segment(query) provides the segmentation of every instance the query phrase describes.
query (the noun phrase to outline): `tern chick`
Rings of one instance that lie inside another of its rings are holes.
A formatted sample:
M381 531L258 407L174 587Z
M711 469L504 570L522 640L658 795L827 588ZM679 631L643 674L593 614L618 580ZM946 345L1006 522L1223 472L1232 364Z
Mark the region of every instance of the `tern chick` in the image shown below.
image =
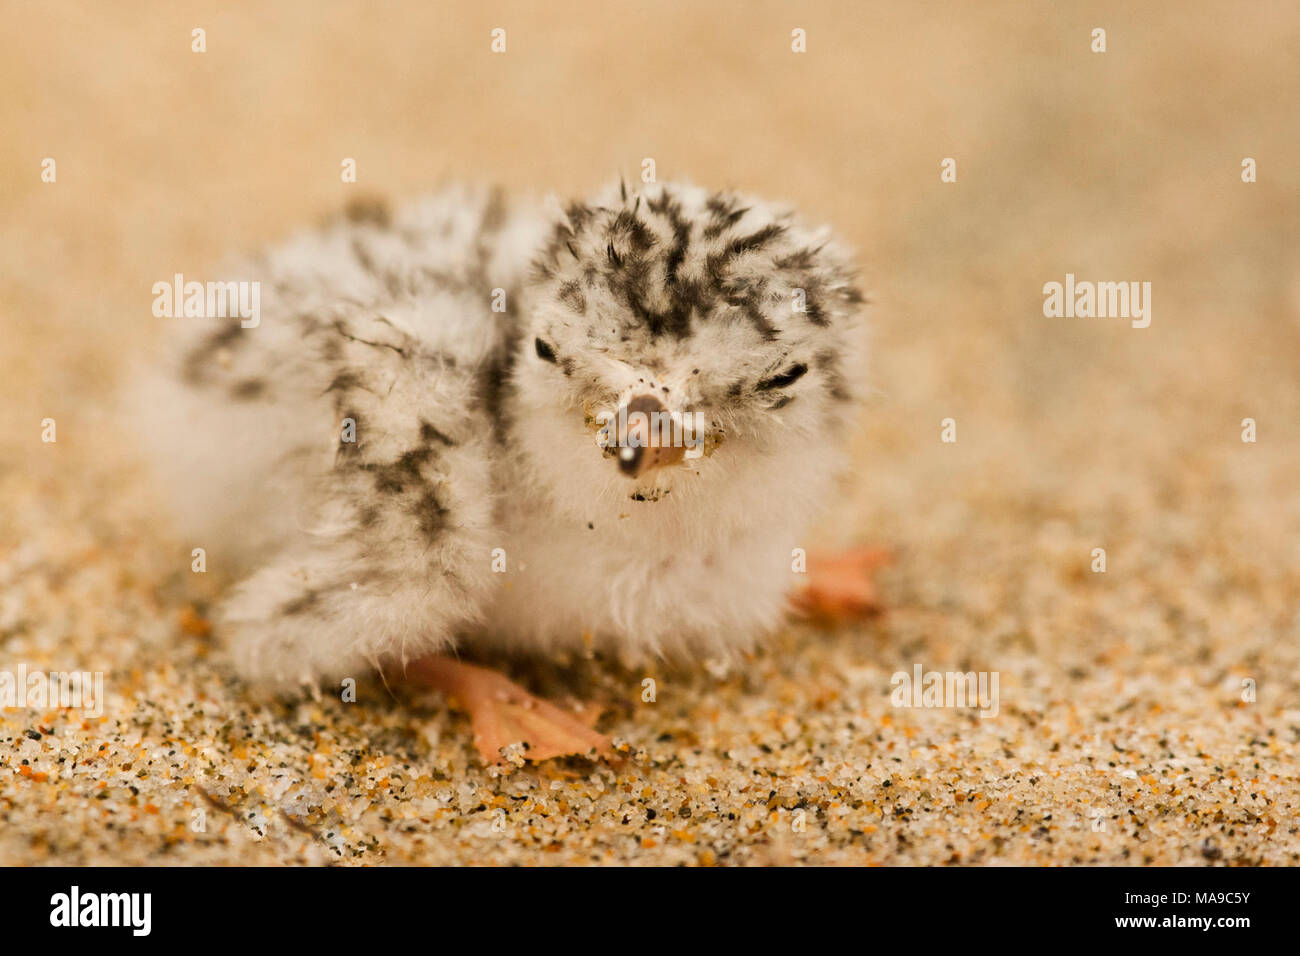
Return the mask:
M210 555L241 578L219 607L216 622L248 677L293 680L354 675L369 664L414 675L445 689L472 712L478 748L490 760L507 744L527 739L532 757L603 748L606 739L567 712L531 697L497 674L438 654L495 645L523 652L580 646L707 658L747 648L783 621L809 528L830 502L858 405L863 366L862 303L848 255L827 231L809 228L792 211L760 199L685 185L650 185L636 191L619 184L570 205L509 202L496 190L456 188L391 213L378 204L361 204L323 230L303 234L255 259L244 276L261 283L261 321L247 329L236 319L174 319L174 362L145 392L147 423L183 523Z

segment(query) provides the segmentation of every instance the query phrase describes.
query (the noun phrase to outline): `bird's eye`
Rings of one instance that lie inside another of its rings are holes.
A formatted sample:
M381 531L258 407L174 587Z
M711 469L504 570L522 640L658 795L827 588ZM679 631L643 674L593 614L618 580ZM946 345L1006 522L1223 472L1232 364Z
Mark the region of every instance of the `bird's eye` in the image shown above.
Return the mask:
M755 388L759 391L765 391L787 387L801 377L808 371L808 367L802 363L797 363L784 372L761 381Z
M557 364L557 358L553 348L539 337L535 339L535 350L538 357L543 360L552 364Z

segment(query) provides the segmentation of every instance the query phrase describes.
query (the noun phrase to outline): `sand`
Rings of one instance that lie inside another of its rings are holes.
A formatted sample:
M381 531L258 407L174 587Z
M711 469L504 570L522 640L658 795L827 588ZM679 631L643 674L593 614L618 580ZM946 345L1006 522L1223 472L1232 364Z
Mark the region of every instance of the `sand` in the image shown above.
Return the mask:
M0 352L0 669L102 671L103 714L40 705L0 710L0 863L171 864L1297 864L1300 855L1300 127L1295 117L1300 16L1283 6L1186 3L1068 9L991 4L922 7L827 4L796 14L780 3L596 7L504 3L490 11L283 3L265 12L214 3L193 8L7 5L0 73ZM190 572L190 547L160 516L131 422L113 412L113 391L165 330L150 314L152 282L216 267L229 256L318 220L352 195L337 173L351 155L366 189L402 198L452 178L490 177L517 191L571 193L655 157L658 174L782 196L835 225L857 248L873 303L872 402L823 542L892 547L897 560L879 576L885 615L831 634L795 625L739 665L627 666L600 657L494 662L540 693L599 701L622 757L489 770L473 754L467 722L436 695L369 676L347 703L336 686L270 699L236 680L205 617L222 581ZM1071 273L1081 280L1152 282L1151 320L1044 317L1042 287ZM998 676L997 715L971 707L894 706L894 675L917 668ZM508 28L507 53L488 52L492 27ZM790 53L792 28L807 29L808 53ZM1107 29L1107 53L1089 51L1094 26ZM192 28L207 29L207 53L190 52ZM957 159L957 182L939 182L944 157ZM1242 158L1257 160L1258 182L1241 182ZM39 180L45 156L57 159L57 182ZM41 441L44 418L56 420L57 443Z

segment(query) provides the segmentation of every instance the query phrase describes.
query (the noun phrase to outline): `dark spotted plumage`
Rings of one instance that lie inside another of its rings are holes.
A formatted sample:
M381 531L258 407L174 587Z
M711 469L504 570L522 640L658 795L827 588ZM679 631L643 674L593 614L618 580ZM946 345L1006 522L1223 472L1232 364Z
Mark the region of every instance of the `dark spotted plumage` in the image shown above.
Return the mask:
M555 296L576 314L586 314L591 293L605 293L623 308L619 317L656 337L688 338L700 322L742 320L766 341L777 341L791 325L772 322L773 306L782 302L787 291L801 288L806 302L799 320L824 326L838 309L862 301L847 269L790 236L790 214L772 222L750 222L752 210L725 193L711 195L700 210L688 210L670 188L649 188L644 205L639 194L633 207L624 197L619 208L571 204L535 265L535 274L550 285Z
M765 391L787 387L804 375L808 370L807 364L797 363L783 372L760 381L756 387L756 391Z
M511 216L502 192L493 190L448 197L395 215L379 200L355 201L323 231L251 261L252 275L262 286L262 323L242 329L237 320L195 321L183 331L177 371L199 407L216 419L203 440L214 461L196 476L229 474L236 484L240 469L265 469L257 484L266 500L260 521L227 521L206 532L209 539L232 538L224 552L246 554L251 574L222 607L227 629L240 634L253 670L268 673L324 670L344 663L351 654L389 656L419 636L407 630L418 619L432 635L473 614L485 572L477 570L493 506L478 477L486 472L492 436L504 437L510 372L520 334L520 301L530 254L503 265L496 249ZM429 321L430 306L473 320L476 333L462 336ZM232 493L217 483L200 517L221 513ZM198 508L204 482L191 479L187 504ZM222 409L246 409L248 417L224 423ZM494 289L505 290L505 312L493 310ZM177 420L178 435L197 427Z
M652 185L633 195L621 188L612 203L570 203L533 267L537 291L554 299L565 311L539 345L538 357L559 365L566 376L583 385L597 373L579 358L581 353L638 354L653 369L660 353L673 354L693 348L724 349L736 357L731 368L693 386L697 393L731 403L754 401L773 413L792 405L793 394L777 394L794 387L820 389L832 402L849 403L852 399L837 363L836 348L816 348L819 338L833 344L841 335L834 327L838 321L851 324L863 300L846 259L828 245L828 239L802 228L793 213L728 194Z

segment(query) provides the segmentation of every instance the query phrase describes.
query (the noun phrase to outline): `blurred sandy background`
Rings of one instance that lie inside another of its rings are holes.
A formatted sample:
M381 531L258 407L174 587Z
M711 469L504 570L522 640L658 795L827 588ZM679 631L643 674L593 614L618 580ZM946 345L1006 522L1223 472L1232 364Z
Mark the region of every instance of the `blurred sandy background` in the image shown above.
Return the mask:
M0 859L12 862L937 862L1300 863L1300 492L1300 12L1293 3L1003 4L717 3L34 3L0 2L0 629L0 666L106 669L111 696L103 722L64 712L0 712ZM875 304L874 403L860 436L859 466L833 523L839 537L899 549L882 587L891 612L858 632L827 637L795 629L742 675L669 675L658 705L639 703L640 676L595 663L576 689L626 701L607 725L637 756L619 770L576 763L493 777L471 761L467 726L435 701L394 700L377 684L359 705L252 702L227 674L200 618L206 597L188 574L189 548L154 521L148 481L133 459L131 426L108 411L126 366L166 329L150 312L152 283L178 272L202 277L235 255L329 215L359 189L403 198L455 178L488 178L525 192L582 193L650 156L661 180L683 178L790 199L855 244ZM889 707L889 674L913 666L1000 671L1003 710L997 719ZM1069 272L1082 279L1151 281L1154 319L1144 331L1117 319L1044 319L1041 286ZM360 184L340 183L341 158L356 157ZM506 836L485 828L494 807L511 815ZM489 52L491 28L507 29L507 54ZM1108 573L1089 571L1092 548L1107 548ZM958 443L940 444L939 422L957 420ZM940 183L942 158L957 159L958 183ZM42 158L57 159L57 184L40 182ZM1106 28L1108 53L1090 52L1092 28ZM1258 421L1258 443L1239 440L1243 417ZM792 28L807 30L807 54L790 52ZM58 444L39 441L45 417L57 419ZM1258 183L1240 181L1245 156L1258 160ZM207 53L191 53L192 28L206 29ZM1242 702L1242 679L1256 681L1257 701Z

